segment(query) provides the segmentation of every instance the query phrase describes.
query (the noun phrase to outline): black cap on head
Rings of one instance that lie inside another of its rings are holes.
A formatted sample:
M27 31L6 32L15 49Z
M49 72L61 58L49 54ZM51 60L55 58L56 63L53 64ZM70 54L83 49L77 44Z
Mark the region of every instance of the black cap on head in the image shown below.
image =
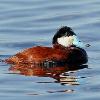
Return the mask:
M57 43L57 38L59 38L63 36L71 36L76 35L70 27L64 26L60 28L56 33L53 38L52 44L53 42L53 44Z

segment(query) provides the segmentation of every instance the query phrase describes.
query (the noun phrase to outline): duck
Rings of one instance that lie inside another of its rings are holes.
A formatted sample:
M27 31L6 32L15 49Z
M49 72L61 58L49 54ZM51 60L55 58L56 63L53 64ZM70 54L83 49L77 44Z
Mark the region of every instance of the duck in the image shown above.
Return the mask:
M22 64L20 63L28 64L32 64L48 62L53 62L53 63L55 62L59 64L60 63L64 63L74 65L79 65L86 64L88 61L88 57L86 51L85 51L83 42L79 40L79 39L76 34L72 29L71 27L66 26L62 26L62 27L58 29L56 33L54 35L52 39L52 45L51 47L43 46L35 46L28 48L25 49L10 57L5 59L5 62L9 64Z

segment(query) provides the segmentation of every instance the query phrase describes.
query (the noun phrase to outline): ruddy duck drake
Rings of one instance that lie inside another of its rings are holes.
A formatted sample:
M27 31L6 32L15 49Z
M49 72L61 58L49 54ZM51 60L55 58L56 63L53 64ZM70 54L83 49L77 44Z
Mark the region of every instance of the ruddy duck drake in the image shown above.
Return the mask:
M6 63L10 64L14 64L27 63L25 64L35 63L52 62L59 62L57 63L61 62L69 64L77 65L81 65L87 63L88 59L86 51L84 50L82 46L83 46L82 42L78 39L76 35L70 27L64 26L60 28L56 33L53 38L52 42L53 46L52 47L48 47L38 46L26 49L21 52L20 52L13 56L5 60Z

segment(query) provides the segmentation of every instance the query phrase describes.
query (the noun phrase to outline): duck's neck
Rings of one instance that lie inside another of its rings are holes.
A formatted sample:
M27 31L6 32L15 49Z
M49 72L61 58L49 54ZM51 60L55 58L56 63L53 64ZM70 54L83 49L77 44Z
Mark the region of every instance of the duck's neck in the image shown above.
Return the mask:
M65 49L69 47L66 47L60 44L56 43L57 44L53 44L53 48L60 49Z

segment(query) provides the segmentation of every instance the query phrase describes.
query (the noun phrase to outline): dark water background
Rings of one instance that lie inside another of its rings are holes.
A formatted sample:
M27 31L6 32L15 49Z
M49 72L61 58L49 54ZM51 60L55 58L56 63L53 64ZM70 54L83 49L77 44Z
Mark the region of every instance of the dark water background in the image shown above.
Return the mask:
M72 27L73 29L78 35L84 43L88 43L92 46L86 49L87 52L89 57L88 68L83 69L71 72L71 71L63 73L68 75L62 75L66 78L73 79L72 82L76 82L72 85L71 83L65 83L64 85L59 82L58 82L53 78L41 76L42 77L34 76L28 76L16 74L8 70L10 66L4 63L0 63L0 100L64 100L68 99L73 100L100 100L100 45L100 31L99 33L100 27L100 0L0 0L0 59L4 59L12 55L25 48L38 45L50 46L51 44L52 38L57 29L62 26L67 25Z

